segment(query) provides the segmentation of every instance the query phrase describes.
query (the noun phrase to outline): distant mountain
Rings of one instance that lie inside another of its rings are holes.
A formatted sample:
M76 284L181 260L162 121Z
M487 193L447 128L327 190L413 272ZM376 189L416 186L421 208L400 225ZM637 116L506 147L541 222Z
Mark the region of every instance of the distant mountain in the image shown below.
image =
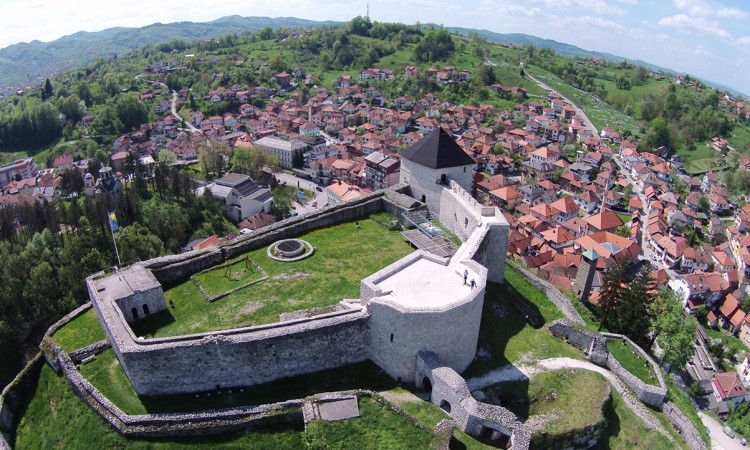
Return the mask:
M9 88L37 84L46 78L62 71L86 66L98 57L108 57L143 47L149 44L156 44L178 39L190 41L194 40L215 38L232 33L253 32L267 27L276 28L286 28L317 27L337 24L338 22L323 22L287 17L279 18L257 17L243 17L234 15L203 23L181 22L166 24L157 23L140 28L112 28L97 32L80 32L46 43L35 41L16 44L0 49L0 92Z
M600 58L607 61L618 63L624 61L653 70L661 71L666 74L674 74L679 73L674 70L662 67L640 60L636 60L630 59L604 52L591 51L582 49L576 46L559 42L551 39L545 39L530 35L519 33L503 34L497 33L487 30L480 30L457 27L448 27L447 30L451 32L468 36L471 33L475 32L481 37L485 39L489 42L505 45L511 44L519 46L527 45L531 45L538 48L549 48L564 56L572 57L593 58ZM698 78L707 86L729 92L735 95L739 95L744 97L748 96L730 87L695 77L691 75L694 78Z
M674 73L674 71L664 68L639 60L633 60L603 52L585 50L573 45L563 43L549 39L545 39L530 35L520 33L502 34L486 30L479 30L456 27L446 28L451 32L466 35L475 32L481 37L490 42L505 45L512 44L521 46L526 45L531 45L538 48L549 48L564 56L571 57L598 58L617 63L625 61L654 70L659 70L670 73Z
M0 96L12 88L36 84L40 85L44 79L62 71L86 66L98 57L108 57L150 45L181 39L188 41L215 38L232 33L253 32L267 27L276 28L309 28L342 24L334 21L315 21L290 17L275 18L261 17L245 17L234 15L203 23L189 22L180 22L165 24L158 23L139 28L112 28L97 32L80 32L46 43L35 41L16 44L0 49ZM490 42L501 44L530 45L540 48L550 48L564 56L592 58L600 58L614 62L622 62L626 58L602 52L590 51L571 45L520 33L502 34L489 31L457 27L447 27L449 31L465 35L475 32ZM643 61L627 59L631 63L667 73L675 72ZM719 88L736 94L740 93L727 87L704 81L706 85Z

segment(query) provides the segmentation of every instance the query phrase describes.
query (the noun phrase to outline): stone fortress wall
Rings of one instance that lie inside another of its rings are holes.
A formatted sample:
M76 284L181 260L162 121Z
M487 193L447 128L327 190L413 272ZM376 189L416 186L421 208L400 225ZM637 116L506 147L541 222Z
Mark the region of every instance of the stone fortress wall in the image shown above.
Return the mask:
M385 210L398 212L407 209L398 193L407 187L378 192L357 200L296 217L242 237L219 249L154 259L116 274L100 274L88 278L87 283L96 313L123 368L138 394L152 396L181 394L252 385L306 374L372 359L395 378L411 379L414 375L416 354L421 348L446 349L439 354L452 368L464 370L475 355L487 270L471 258L479 254L483 262L490 260L488 254L502 255L508 232L507 222L496 209L481 208L469 201L458 185L454 184L442 201L471 220L473 233L451 261L461 261L450 268L459 286L463 270L470 271L476 287L438 308L426 308L389 304L387 300L375 302L364 287L360 305L343 302L337 312L274 324L167 338L141 339L136 337L128 325L128 310L118 307L117 295L124 291L133 296L126 306L138 305L152 295L151 289L125 289L109 285L117 278L127 281L128 270L150 273L157 284L173 284L224 260L313 230L364 217L372 213ZM402 277L416 257L445 266L453 263L418 251L378 273L382 275L400 273ZM140 281L132 284L151 286L148 281Z
M431 402L450 414L456 422L457 426L472 436L480 436L499 441L503 436L508 438L509 448L515 450L524 450L530 447L531 433L518 419L512 412L502 407L479 402L472 396L464 379L455 370L445 366L438 356L434 353L429 351L420 351L418 355L414 383L419 388L427 389L431 387Z
M560 318L549 325L549 330L553 335L562 339L574 346L587 352L590 361L600 366L608 368L634 392L640 401L650 406L661 409L664 403L667 392L667 386L657 363L641 348L624 335L608 333L594 333L581 330L570 322ZM657 376L658 385L647 384L624 368L611 353L607 350L606 343L608 339L624 340L626 344L647 361Z

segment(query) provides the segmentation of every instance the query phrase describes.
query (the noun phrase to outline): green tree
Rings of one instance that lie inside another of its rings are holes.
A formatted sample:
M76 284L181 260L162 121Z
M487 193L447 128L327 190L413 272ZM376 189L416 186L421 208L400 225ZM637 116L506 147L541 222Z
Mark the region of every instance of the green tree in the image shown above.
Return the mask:
M286 196L282 194L284 193L279 189L274 192L271 213L275 216L278 221L284 218L289 214L291 203L290 199Z
M138 260L143 261L162 255L164 252L164 247L162 242L157 236L153 234L144 226L136 222L135 224L121 228L115 235L122 261L125 262L130 262Z
M167 165L169 165L177 161L178 159L174 152L171 151L167 149L164 149L159 151L158 160L161 164L161 161Z
M125 131L135 129L144 123L148 123L148 110L146 106L135 93L129 93L119 98L115 108L119 119L123 127L122 131Z
M44 87L42 91L41 97L43 101L49 99L53 96L53 88L51 82L49 78L47 78Z
M699 208L702 212L707 213L711 212L710 211L711 207L709 199L705 195L701 195L699 198Z
M624 259L605 275L599 304L602 320L600 327L606 327L612 332L624 334L639 343L644 343L650 327L652 313L649 305L652 293L655 289L655 285L651 275L651 267L647 263L645 267L636 270L630 260Z
M652 314L654 318L651 325L652 341L656 340L664 351L662 359L670 361L674 369L683 370L694 353L694 343L698 324L694 317L686 315L679 299L675 292L666 286L660 292L651 307Z
M615 234L621 237L626 238L630 238L631 236L631 228L626 224L623 225L619 227L618 227Z

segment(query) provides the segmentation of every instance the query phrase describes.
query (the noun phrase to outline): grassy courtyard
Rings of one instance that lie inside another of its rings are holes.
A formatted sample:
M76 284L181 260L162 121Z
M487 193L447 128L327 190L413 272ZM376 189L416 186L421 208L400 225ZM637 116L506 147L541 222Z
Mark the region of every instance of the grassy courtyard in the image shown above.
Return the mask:
M147 337L172 336L278 322L281 313L331 306L346 298L359 298L360 280L414 251L397 231L388 231L374 220L359 220L359 228L352 222L311 232L301 237L315 247L315 254L311 257L294 263L281 263L268 258L265 247L247 254L252 262L258 265L268 274L268 278L212 303L206 301L193 280L188 279L166 291L165 296L170 306L166 312L152 315L136 324L133 329L137 335ZM202 283L208 282L212 293L225 292L247 282L246 277L235 282L224 277L226 268L219 268L206 274L199 275ZM237 261L245 259L243 254Z
M607 346L609 351L625 369L645 383L653 385L658 385L658 380L650 364L634 352L632 348L622 340L618 339L608 339Z
M545 294L534 287L513 268L507 267L505 273L506 283L502 285L490 284L485 299L479 339L479 348L489 351L490 355L488 359L476 359L464 375L468 378L480 375L490 370L510 364L514 364L525 358L541 359L560 356L578 358L579 354L573 347L554 337L545 329L531 327L511 302L509 297L515 297L516 301L524 302L531 311L541 316L546 324L547 323L563 316L547 298Z
M67 324L56 332L52 337L66 352L71 352L95 343L106 338L105 334L92 308L72 321Z

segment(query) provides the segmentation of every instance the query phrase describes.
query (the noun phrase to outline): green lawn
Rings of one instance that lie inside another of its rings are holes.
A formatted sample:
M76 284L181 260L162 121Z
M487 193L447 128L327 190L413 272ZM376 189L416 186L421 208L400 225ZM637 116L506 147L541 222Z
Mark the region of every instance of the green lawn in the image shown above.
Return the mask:
M633 349L621 339L608 339L607 346L609 351L625 369L645 383L653 385L658 385L658 380L650 364L635 353Z
M268 258L265 247L248 254L253 263L257 264L268 273L269 278L212 303L206 301L193 281L189 279L164 292L170 306L167 313L154 315L142 320L133 327L137 335L148 337L161 337L271 323L278 322L280 313L331 306L346 298L359 298L360 280L414 251L397 231L389 231L372 220L359 220L359 229L351 222L315 231L301 237L315 247L316 251L312 257L294 263L281 263ZM221 277L215 277L218 282L225 281L225 287L217 286L218 291L227 291L243 281L234 282L223 278L223 269L219 269ZM244 259L244 255L236 259Z
M266 449L271 450L304 448L304 435L301 428L279 423L271 419L262 431L247 433L227 433L220 436L198 437L179 439L151 440L127 439L116 432L74 394L64 377L59 377L45 364L38 383L36 394L23 414L17 429L16 450L59 449L81 450L96 449L136 449L162 450L171 449Z
M255 267L244 260L237 260L230 266L223 267L197 274L193 277L203 288L210 297L214 297L224 293L236 286L244 286L257 281L263 278L264 274ZM231 278L232 282L228 280L227 276Z
M738 357L749 350L745 344L737 337L728 335L724 331L706 326L703 326L704 330L709 338L722 340L725 346Z
M316 449L380 449L399 450L428 449L434 437L433 433L418 427L415 421L406 416L396 414L385 405L374 399L365 397L359 400L360 418L336 422L316 422L308 424L306 439L309 448Z
M547 323L563 316L547 298L545 294L535 288L513 268L506 267L505 275L506 283L502 285L489 284L484 303L484 309L480 328L479 347L489 351L490 359L476 359L463 375L467 378L478 376L490 370L517 362L523 357L545 358L563 356L579 359L579 354L574 348L563 341L555 338L545 329L530 326L508 298L512 296L528 305L529 308L542 316Z
M95 343L105 339L106 337L93 309L93 307L86 312L69 323L57 331L52 337L66 352L71 352Z
M598 373L582 370L565 370L542 373L535 376L529 385L529 410L530 416L548 416L552 419L547 421L541 429L534 432L532 436L532 446L538 448L547 448L568 433L591 425L595 425L605 421L605 413L604 409L609 396L609 383ZM564 410L564 414L559 413Z
M674 449L676 445L658 432L649 430L644 426L642 421L625 405L621 397L616 391L612 390L613 408L607 413L607 425L597 448L616 450L647 449Z
M608 126L621 131L630 131L637 132L640 127L638 121L620 111L592 94L573 87L567 84L554 74L544 69L527 64L524 69L540 81L553 88L572 101L580 108L582 108L595 127L600 130L604 127Z

